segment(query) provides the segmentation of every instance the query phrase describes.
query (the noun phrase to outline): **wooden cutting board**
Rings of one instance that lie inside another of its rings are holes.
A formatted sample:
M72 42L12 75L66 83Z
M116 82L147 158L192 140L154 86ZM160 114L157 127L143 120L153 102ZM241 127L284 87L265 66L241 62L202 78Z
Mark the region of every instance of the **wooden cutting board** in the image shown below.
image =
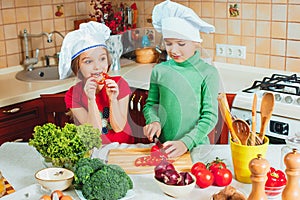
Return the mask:
M150 155L150 148L130 148L126 149L111 149L108 154L108 164L116 164L123 168L127 174L145 174L154 173L154 167L156 166L142 166L136 167L134 163L137 158L144 156ZM185 171L189 172L192 166L192 162L191 157L189 152L175 159L175 162L172 163L177 171Z

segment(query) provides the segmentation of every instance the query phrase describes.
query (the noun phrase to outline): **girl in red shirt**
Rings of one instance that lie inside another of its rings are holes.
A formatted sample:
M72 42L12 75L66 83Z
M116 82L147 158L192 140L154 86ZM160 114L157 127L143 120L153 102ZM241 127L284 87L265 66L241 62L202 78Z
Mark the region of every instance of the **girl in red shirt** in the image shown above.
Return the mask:
M59 65L60 78L66 78L71 74L69 69L78 77L80 81L69 89L66 94L65 99L66 105L73 117L75 124L83 124L88 123L102 131L102 144L113 142L126 143L134 143L131 130L127 120L129 96L130 96L130 89L127 82L121 76L111 77L106 76L111 63L109 53L104 42L109 38L110 29L103 24L97 22L81 23L79 30L73 31L67 34L63 42L62 49L60 53L60 61ZM65 57L70 57L71 59Z

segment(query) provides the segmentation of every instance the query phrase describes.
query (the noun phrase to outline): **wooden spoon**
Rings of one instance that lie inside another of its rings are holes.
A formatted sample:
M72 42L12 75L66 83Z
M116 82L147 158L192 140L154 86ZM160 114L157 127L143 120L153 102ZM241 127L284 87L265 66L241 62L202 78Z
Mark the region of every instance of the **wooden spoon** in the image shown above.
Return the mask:
M236 143L241 144L241 143L234 130L232 124L232 119L228 103L227 98L225 93L220 93L218 97L219 107L221 114L229 130L232 141Z
M255 145L255 141L256 129L256 114L257 100L257 96L258 95L254 94L252 106L252 133L250 137L250 145L253 146Z
M260 130L259 137L262 141L264 140L265 132L267 126L269 122L272 115L272 114L274 107L275 97L274 99L274 94L268 92L264 94L261 101L261 106L260 110L261 114L261 125Z
M251 134L250 127L247 123L247 122L241 119L235 119L232 123L233 128L236 134L241 142L242 145L247 145L248 138L249 138Z

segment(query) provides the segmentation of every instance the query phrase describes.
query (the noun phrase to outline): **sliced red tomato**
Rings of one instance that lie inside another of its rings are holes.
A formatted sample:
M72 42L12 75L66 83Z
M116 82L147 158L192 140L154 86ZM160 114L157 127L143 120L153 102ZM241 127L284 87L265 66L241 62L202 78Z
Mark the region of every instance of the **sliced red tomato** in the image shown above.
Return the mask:
M156 166L164 159L166 158L160 157L149 155L147 156L138 157L135 161L135 166L139 167L140 166ZM176 160L167 159L168 162L172 163Z
M199 170L195 175L196 179L196 184L201 188L207 188L207 187L212 185L214 181L214 177L212 172L207 169L203 169Z
M203 169L206 169L206 165L202 162L198 162L194 164L193 165L191 169L191 172L194 176L199 170Z
M225 168L222 168L215 170L213 174L214 176L214 185L219 186L225 186L229 185L232 181L232 173L229 169Z

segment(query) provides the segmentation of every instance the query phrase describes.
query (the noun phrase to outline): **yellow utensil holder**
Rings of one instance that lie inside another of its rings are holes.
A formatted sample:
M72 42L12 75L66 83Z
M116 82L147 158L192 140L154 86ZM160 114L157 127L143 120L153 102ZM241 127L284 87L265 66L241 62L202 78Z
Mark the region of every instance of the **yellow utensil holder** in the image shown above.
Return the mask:
M235 143L230 140L230 144L232 160L233 164L235 179L240 182L245 183L251 183L251 173L248 166L249 166L250 161L254 158L256 158L258 154L261 154L264 159L268 148L269 140L268 136L264 138L264 143L261 145L250 146L242 145Z

